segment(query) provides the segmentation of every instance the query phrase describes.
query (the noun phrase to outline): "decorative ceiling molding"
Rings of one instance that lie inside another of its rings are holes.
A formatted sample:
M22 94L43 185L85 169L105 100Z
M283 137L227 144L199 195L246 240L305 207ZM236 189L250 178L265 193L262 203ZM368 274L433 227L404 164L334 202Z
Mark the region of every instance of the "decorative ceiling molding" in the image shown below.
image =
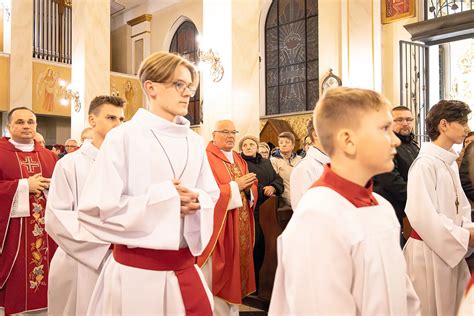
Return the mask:
M150 14L144 14L140 16L128 21L127 22L128 25L133 26L141 23L147 21L151 21L152 19L152 15Z
M405 29L412 35L411 40L425 43L427 45L435 45L452 41L470 38L474 38L474 10L471 10L450 15L432 19L405 25Z

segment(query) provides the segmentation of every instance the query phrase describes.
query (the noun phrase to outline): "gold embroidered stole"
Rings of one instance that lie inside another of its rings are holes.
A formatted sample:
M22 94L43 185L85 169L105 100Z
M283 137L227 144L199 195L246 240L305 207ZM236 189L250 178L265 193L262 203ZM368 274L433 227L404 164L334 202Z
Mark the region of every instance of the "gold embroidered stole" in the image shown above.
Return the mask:
M239 225L240 257L240 275L242 296L249 294L249 281L250 269L254 268L249 266L252 261L250 257L253 256L253 246L251 240L251 231L250 227L251 223L250 218L251 214L247 197L244 191L240 191L240 195L242 200L242 207L235 210L238 214ZM230 176L232 181L240 177L242 177L243 173L238 164L234 163L234 164L223 162Z

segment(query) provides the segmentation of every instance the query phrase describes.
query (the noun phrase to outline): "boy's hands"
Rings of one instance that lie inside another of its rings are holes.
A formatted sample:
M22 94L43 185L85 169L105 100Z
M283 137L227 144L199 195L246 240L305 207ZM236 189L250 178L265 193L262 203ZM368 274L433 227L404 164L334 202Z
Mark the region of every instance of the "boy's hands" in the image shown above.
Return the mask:
M200 204L198 198L198 193L194 192L183 186L181 184L180 180L174 179L173 182L175 188L180 196L181 204L181 217L194 214L200 209Z

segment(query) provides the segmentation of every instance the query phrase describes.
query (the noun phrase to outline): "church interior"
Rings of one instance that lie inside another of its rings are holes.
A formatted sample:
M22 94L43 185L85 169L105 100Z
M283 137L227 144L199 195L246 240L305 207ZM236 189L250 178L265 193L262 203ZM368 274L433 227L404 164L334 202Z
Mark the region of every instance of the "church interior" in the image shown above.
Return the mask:
M152 53L159 51L175 52L195 64L199 68L200 84L195 96L191 98L187 117L193 130L209 142L216 120L231 119L239 132L236 143L245 135L253 135L263 142L278 144L278 134L289 131L295 135L295 150L304 147L308 121L318 100L327 90L337 86L365 88L380 92L395 106L406 106L412 111L414 118L414 132L418 143L428 140L425 130L425 118L430 108L441 99L458 99L474 107L474 0L73 0L0 0L0 110L1 136L8 136L7 115L11 109L22 106L30 108L37 115L38 128L48 148L72 139L80 140L81 131L88 126L88 105L96 95L117 95L125 100L125 121L129 120L146 102L137 73L141 62ZM276 264L276 248L269 243L261 272L258 296L247 298L240 312L250 314L268 310ZM275 241L291 217L291 210L269 211L261 225L266 238ZM277 210L276 200L265 206L272 210ZM468 123L474 130L474 119Z

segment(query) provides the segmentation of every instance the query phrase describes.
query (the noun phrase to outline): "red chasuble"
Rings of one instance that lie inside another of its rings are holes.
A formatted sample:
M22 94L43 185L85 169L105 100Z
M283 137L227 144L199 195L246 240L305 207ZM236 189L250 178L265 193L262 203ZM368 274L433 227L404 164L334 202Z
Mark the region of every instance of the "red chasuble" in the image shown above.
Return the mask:
M11 210L19 179L26 178L35 174L41 173L43 177L51 178L56 161L55 155L35 142L35 149L31 152L23 152L18 150L5 138L0 138L0 306L4 307L6 315L47 308L47 286L49 263L56 249L56 244L46 235L44 218L46 199L43 193L37 196L30 194L29 198L30 204L30 217L10 218Z
M211 141L206 150L209 162L216 181L220 189L220 196L214 209L214 223L213 234L209 243L202 255L198 259L198 264L201 268L212 255L212 289L213 295L221 298L232 304L241 304L242 298L256 290L253 258L254 232L254 224L253 207L250 207L248 198L244 192L240 192L243 204L242 208L227 210L231 193L230 182L243 175L248 173L247 163L235 152L233 152L234 164L230 163L223 153ZM257 201L257 181L251 186L254 201Z
M332 189L344 197L356 207L364 207L378 205L378 202L372 194L373 190L373 182L369 181L365 187L363 187L340 176L333 172L330 167L330 163L324 167L324 171L320 178L311 186L311 188L321 186L328 187Z

